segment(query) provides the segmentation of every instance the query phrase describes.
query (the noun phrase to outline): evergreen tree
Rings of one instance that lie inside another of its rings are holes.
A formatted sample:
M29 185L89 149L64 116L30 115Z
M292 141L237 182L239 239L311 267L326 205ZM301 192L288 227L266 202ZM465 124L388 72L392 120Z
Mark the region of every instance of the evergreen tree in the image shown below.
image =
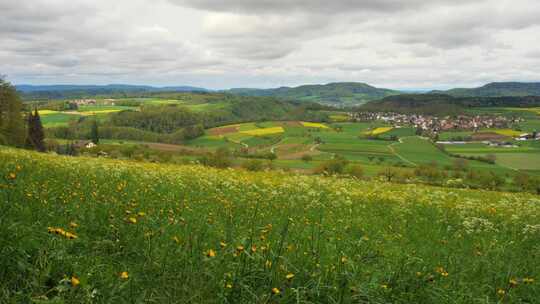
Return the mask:
M99 133L97 119L94 119L93 123L91 127L91 132L90 137L92 142L97 145L99 142Z
M22 103L14 87L9 83L0 78L0 144L4 144L22 147L25 141L25 135L24 120L21 114L22 107Z
M28 127L27 146L36 150L40 152L46 152L45 142L44 144L45 135L37 107L34 111L35 114L29 113L28 118Z

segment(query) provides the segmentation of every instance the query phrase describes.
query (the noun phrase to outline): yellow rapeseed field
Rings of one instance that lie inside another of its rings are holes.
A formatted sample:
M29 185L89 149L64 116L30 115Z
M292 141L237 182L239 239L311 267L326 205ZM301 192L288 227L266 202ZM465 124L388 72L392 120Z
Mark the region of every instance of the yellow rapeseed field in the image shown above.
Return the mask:
M43 116L46 115L60 113L62 112L50 110L38 110L39 115Z
M301 124L305 127L312 128L329 129L329 127L324 124L320 123L306 122L301 122Z
M369 131L365 132L366 135L377 135L385 133L393 129L392 127L379 127Z
M498 129L493 131L495 132L495 133L506 136L512 137L516 137L524 133L525 132L519 131L508 129Z
M261 136L275 134L283 133L286 131L280 126L277 127L263 128L241 131L238 133L254 136Z

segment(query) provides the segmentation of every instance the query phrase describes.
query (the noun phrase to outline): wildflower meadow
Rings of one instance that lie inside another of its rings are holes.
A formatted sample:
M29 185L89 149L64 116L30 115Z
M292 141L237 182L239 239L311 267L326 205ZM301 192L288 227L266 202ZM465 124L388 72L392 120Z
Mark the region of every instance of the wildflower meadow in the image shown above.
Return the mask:
M0 147L0 303L540 303L540 197L526 194L450 189L329 177L306 176L279 172L250 172L234 169L219 170L198 166L180 166L89 158L70 158Z

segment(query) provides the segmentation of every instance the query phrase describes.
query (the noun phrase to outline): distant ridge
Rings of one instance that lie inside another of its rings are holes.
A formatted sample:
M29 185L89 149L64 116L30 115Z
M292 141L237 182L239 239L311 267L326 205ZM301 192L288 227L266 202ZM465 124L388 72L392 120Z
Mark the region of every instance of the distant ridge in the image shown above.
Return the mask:
M339 82L335 83L308 85L304 85L296 87L283 87L271 89L234 88L227 91L232 94L247 96L270 96L285 99L301 101L308 101L337 106L350 106L363 104L373 100L381 99L388 96L399 94L402 92L387 89L374 87L365 83L351 82Z
M18 91L24 93L46 91L52 92L57 91L61 92L66 91L86 90L93 91L112 91L114 90L135 91L162 92L163 91L208 91L207 89L189 86L178 86L158 87L142 85L111 84L107 85L29 85L24 84L15 86Z
M457 88L444 91L433 91L429 93L445 94L457 97L513 97L536 96L540 96L540 82L493 82L477 88Z
M120 95L144 93L165 92L208 92L208 90L203 88L188 86L180 86L158 87L139 85L114 84L106 85L26 85L15 85L16 88L26 100L33 99L77 98L84 97L91 97L103 95Z

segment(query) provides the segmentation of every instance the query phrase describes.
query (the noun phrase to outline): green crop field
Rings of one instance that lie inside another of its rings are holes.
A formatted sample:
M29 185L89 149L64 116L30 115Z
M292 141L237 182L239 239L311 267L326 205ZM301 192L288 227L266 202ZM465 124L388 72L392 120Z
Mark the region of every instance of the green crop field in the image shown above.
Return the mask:
M219 170L194 166L174 166L100 159L62 157L0 147L0 274L0 303L131 303L135 302L226 303L534 303L540 298L538 246L540 239L540 199L534 195L437 188L278 173L250 173L239 170ZM413 148L399 148L412 159ZM421 145L420 138L405 141ZM433 159L443 158L430 151Z
M81 116L76 114L70 114L59 112L54 112L56 113L52 113L44 115L40 115L43 126L47 128L47 127L51 127L66 126L68 125L70 121L75 121L81 118Z

